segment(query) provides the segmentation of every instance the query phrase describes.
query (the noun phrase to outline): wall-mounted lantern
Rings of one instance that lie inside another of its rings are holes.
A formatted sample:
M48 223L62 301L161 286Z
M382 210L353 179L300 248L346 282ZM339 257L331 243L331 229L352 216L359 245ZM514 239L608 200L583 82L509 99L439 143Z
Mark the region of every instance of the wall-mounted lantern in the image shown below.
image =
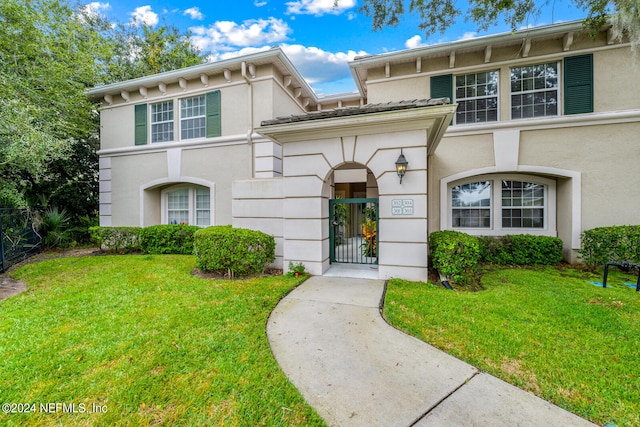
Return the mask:
M396 169L397 173L400 178L400 184L402 183L403 175L404 177L407 168L408 162L403 154L402 149L401 147L401 153L396 162L395 161Z

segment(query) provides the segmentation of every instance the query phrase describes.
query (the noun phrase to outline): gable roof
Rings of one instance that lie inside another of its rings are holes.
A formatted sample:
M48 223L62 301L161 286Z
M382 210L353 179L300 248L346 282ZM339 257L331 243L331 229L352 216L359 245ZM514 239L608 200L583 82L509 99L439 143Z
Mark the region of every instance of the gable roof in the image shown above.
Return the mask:
M153 87L162 83L167 84L176 83L181 79L196 79L203 75L211 75L221 73L226 69L233 71L241 70L249 64L257 65L272 64L284 75L291 76L293 86L301 88L304 96L312 99L314 103L318 102L318 97L310 86L279 47L274 47L267 50L220 61L206 63L134 79L94 87L88 91L88 95L94 97L102 97L106 95L116 95L124 91L135 91L142 87Z

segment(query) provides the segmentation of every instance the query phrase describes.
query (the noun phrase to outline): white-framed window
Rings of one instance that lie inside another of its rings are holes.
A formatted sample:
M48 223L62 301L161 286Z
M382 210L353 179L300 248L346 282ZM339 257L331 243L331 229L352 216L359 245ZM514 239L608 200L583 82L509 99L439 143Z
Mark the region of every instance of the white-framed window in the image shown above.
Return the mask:
M174 104L172 100L163 102L151 104L151 143L173 141L174 137Z
M450 183L448 187L449 195L448 213L450 228L476 235L496 235L525 233L556 236L556 180L536 176L516 174L497 174L468 178Z
M207 187L192 185L176 185L165 189L161 192L162 204L162 223L169 224L186 224L206 227L211 225L211 212L212 208L211 203L211 189Z
M452 210L452 226L456 228L489 228L491 225L491 181L477 181L454 186L451 190Z
M180 120L181 138L182 140L199 138L204 138L206 135L206 99L205 95L201 95L192 97L180 99Z
M559 66L558 62L551 62L547 63L518 67L513 67L510 69L511 99L511 119L520 119L538 117L555 116L559 114Z
M215 90L198 95L182 98L178 98L149 104L143 103L134 106L134 145L145 145L149 143L159 143L220 137L222 133L221 110L221 90Z
M493 122L498 120L499 70L493 70L454 76L454 85L455 102L459 105L456 111L455 120L455 124L469 124L476 123Z

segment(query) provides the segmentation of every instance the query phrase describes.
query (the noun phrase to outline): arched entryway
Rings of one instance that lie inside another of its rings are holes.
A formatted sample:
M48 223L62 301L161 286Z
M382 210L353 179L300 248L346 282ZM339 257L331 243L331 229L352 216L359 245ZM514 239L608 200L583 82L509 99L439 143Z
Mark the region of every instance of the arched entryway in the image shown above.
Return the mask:
M378 195L378 186L374 175L366 166L356 163L345 163L332 171L328 180L331 187L331 193L332 197L329 201L329 250L330 264L370 264L377 265L379 256L378 249L379 216Z

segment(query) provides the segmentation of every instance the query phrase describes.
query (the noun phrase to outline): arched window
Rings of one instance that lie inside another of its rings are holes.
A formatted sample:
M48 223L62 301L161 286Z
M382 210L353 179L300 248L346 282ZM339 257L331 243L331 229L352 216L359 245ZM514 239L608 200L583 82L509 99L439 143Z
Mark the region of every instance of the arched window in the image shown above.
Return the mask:
M162 223L169 224L187 224L201 226L207 226L211 225L211 190L207 187L191 185L191 186L180 185L170 187L162 191Z
M556 236L556 195L556 185L554 180L540 177L524 175L489 175L452 182L449 186L449 220L450 228L477 235L495 235L524 233Z

